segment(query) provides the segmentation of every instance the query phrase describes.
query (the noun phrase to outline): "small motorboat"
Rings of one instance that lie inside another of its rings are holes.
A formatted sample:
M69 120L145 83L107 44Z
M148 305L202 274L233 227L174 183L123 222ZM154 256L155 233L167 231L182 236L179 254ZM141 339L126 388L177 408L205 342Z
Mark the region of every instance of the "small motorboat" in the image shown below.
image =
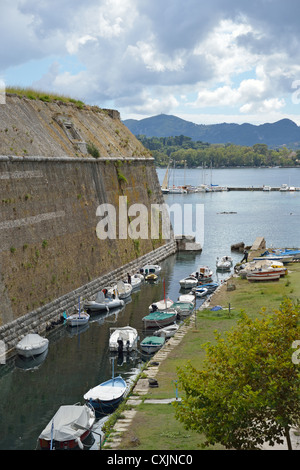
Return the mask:
M96 413L96 417L102 414L112 413L123 399L126 391L127 391L127 385L125 381L121 376L117 376L110 379L102 383L91 389L84 395L84 399L93 407Z
M132 285L127 282L119 281L118 280L117 284L112 287L108 289L108 295L112 296L116 294L114 293L117 293L119 299L123 300L128 298L131 294L133 289Z
M152 312L156 311L157 310L162 311L167 310L171 308L174 302L171 299L167 298L153 303L149 306L149 311Z
M17 353L22 356L26 357L30 357L38 355L44 353L47 349L49 344L49 340L39 335L34 333L28 334L22 339L17 343L16 348Z
M79 327L87 324L90 318L90 315L86 312L81 310L80 303L80 297L78 300L78 307L76 311L72 314L66 317L66 323L68 326L75 327Z
M107 311L121 307L124 305L124 300L119 298L117 292L113 293L112 296L107 295L108 289L106 288L101 291L97 293L95 300L88 300L84 301L84 308L89 311L100 311L104 310Z
M220 284L211 282L209 283L201 283L200 287L204 287L208 289L209 292L213 291L220 286L218 285Z
M195 276L191 275L187 277L183 279L182 279L179 281L181 288L186 289L190 289L195 286L197 286L198 282L197 278Z
M66 324L69 326L73 327L82 326L87 324L90 318L90 316L87 312L81 311L77 311L79 312L67 316L66 320Z
M193 303L194 306L195 304L195 295L191 293L189 294L180 295L178 299L179 302L188 302ZM195 288L191 289L194 290L194 289Z
M144 279L143 275L142 278L137 274L133 274L135 275L131 276L131 282L132 290L136 290L137 289L141 286L142 282Z
M207 293L209 292L207 288L202 286L199 286L195 288L194 291L197 297L203 297L209 294Z
M135 328L128 326L123 327L115 328L110 328L110 332L109 347L110 351L115 352L130 352L137 349L138 337L138 333Z
M233 261L231 257L229 256L224 256L220 258L217 258L216 265L216 269L219 271L230 271L231 268L233 264Z
M83 442L89 435L96 419L95 412L91 407L85 404L84 406L78 405L62 405L39 436L39 442L41 449L50 450L68 450L78 448L83 449Z
M145 329L150 328L160 328L166 326L175 322L177 318L177 312L175 309L171 309L168 311L155 311L150 313L142 319L144 326Z
M152 335L154 336L149 336L143 339L140 344L140 347L142 351L148 354L152 354L158 351L165 343L165 337L161 336L156 336Z
M177 312L180 318L181 318L185 317L189 315L193 312L195 305L195 303L194 302L184 301L177 301L172 305L172 309L175 309Z
M152 334L155 336L162 336L166 338L167 339L175 335L179 328L179 325L175 323L174 324L167 326L157 330Z
M161 271L161 266L154 264L147 264L141 268L140 272L145 275L150 274L156 274L158 275Z
M199 280L197 281L207 280L211 279L213 275L213 271L207 266L199 266L197 269L197 271L192 273L191 275L196 277Z

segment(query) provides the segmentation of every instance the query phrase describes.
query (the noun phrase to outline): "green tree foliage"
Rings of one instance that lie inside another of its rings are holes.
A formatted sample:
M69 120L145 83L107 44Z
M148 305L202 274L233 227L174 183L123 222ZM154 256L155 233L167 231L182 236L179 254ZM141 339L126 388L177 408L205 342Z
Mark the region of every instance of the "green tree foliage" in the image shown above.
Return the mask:
M194 168L199 166L212 164L214 168L243 166L250 167L273 166L293 166L297 165L300 158L300 152L296 153L284 147L277 149L269 149L266 144L256 144L251 147L228 144L223 145L211 144L200 141L194 141L189 137L184 136L168 137L156 137L148 138L143 135L139 135L138 138L144 146L151 151L157 166L167 166L170 159L175 160L177 167L183 167Z
M300 364L295 364L292 359L293 351L293 342L300 339L300 307L287 298L271 316L262 311L259 318L252 320L244 312L236 327L228 332L224 339L216 333L216 342L206 345L206 358L202 370L196 370L190 363L179 371L179 383L185 392L186 397L181 402L175 404L177 417L189 429L193 429L206 436L206 445L219 443L229 449L256 449L266 442L271 445L282 442L285 435L290 449L289 429L300 425L300 402L299 398L300 374Z

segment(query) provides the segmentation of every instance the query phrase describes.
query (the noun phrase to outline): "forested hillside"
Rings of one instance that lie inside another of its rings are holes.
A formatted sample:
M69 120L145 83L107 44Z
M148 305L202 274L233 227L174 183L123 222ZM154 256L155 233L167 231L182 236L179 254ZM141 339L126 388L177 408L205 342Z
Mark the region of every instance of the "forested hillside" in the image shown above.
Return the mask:
M163 167L168 165L170 159L175 160L177 167L183 167L194 168L199 166L212 164L214 168L243 166L250 167L273 166L296 166L300 165L300 151L294 151L285 147L277 149L271 149L265 144L256 144L252 146L244 146L229 144L210 144L206 142L198 141L194 141L190 138L182 135L174 137L154 137L148 138L144 135L136 136L146 148L150 150L155 160L157 166Z

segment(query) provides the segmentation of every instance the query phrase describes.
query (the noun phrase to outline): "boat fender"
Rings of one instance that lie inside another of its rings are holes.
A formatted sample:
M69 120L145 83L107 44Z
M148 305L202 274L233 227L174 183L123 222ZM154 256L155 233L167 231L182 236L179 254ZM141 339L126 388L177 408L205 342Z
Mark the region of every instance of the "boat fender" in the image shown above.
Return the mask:
M84 447L79 437L75 439L77 440L76 441L77 443L79 448L82 450L84 449Z
M158 383L156 379L152 378L148 378L149 386L151 388L158 387Z

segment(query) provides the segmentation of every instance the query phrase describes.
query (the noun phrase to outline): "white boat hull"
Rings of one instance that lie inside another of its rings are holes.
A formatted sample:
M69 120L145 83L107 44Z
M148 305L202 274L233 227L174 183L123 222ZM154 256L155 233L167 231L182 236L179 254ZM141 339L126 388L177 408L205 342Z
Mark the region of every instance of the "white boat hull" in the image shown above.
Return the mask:
M49 344L49 340L40 336L36 334L27 334L16 346L16 352L20 355L24 357L30 357L42 354L47 349Z
M67 325L72 326L70 327L82 326L87 324L90 318L90 315L86 313L80 313L72 315L71 315L67 317L66 321Z
M118 328L114 329L113 327L111 330L111 335L109 341L109 348L111 352L116 352L120 351L130 352L137 349L138 337L137 330L133 328L128 326L129 327Z
M275 280L279 280L280 276L280 273L250 273L252 274L247 274L247 276L246 276L249 281L262 281Z

